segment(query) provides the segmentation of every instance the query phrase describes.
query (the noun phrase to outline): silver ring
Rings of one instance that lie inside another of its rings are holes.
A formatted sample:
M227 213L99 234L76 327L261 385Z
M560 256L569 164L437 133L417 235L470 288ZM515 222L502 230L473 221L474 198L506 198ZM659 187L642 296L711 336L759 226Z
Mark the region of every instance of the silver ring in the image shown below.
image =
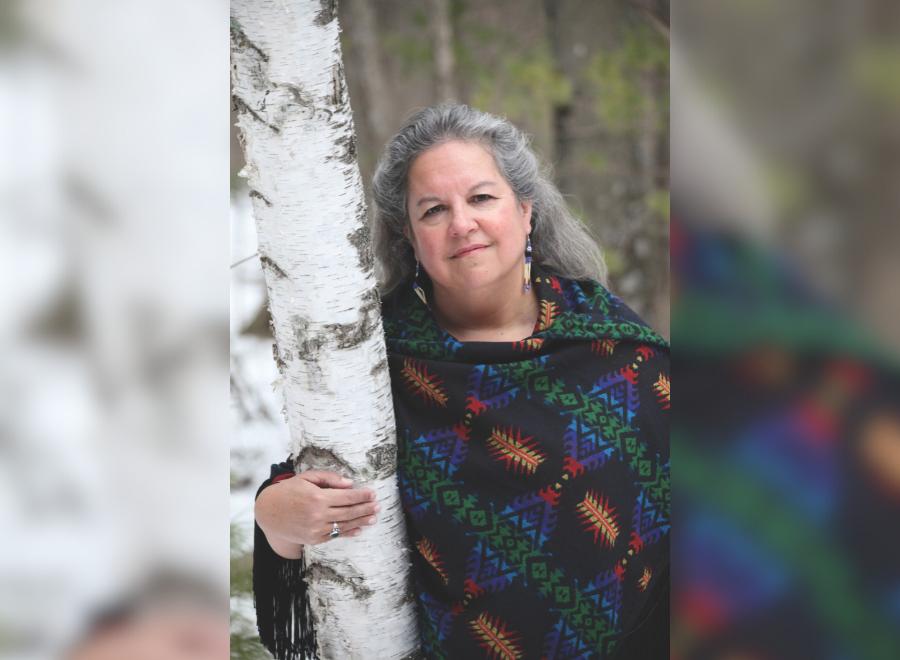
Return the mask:
M333 522L332 528L329 534L330 539L331 538L335 538L339 536L340 534L340 529L337 522Z

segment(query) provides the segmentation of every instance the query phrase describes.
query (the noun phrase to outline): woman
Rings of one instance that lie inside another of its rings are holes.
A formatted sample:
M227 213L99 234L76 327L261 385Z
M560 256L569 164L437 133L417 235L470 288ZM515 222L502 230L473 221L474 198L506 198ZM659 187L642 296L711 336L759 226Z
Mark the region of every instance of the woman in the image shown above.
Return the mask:
M574 658L667 657L668 532L669 514L667 409L670 403L666 343L600 284L606 275L598 247L568 211L559 192L542 173L525 136L506 121L461 105L444 105L419 111L387 145L374 177L375 249L382 271L384 321L398 435L398 477L413 551L423 649L429 657ZM370 491L348 488L338 475L314 471L294 476L291 464L276 467L257 499L257 572L272 572L268 543L283 559L299 558L304 543L326 542L333 531L318 521L334 518L342 535L356 536L378 511ZM263 620L262 640L283 651Z

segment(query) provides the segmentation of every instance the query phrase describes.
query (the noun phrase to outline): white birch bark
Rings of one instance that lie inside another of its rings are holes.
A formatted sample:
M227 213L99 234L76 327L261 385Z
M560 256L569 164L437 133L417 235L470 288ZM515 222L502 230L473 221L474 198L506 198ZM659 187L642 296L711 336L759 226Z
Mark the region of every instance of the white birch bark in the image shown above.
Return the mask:
M334 0L231 0L233 102L237 108L249 183L276 340L275 357L281 372L293 453L303 468L331 469L375 490L382 509L378 523L360 536L306 548L312 610L321 658L402 658L416 654L418 643L406 537L396 481L396 438L387 362L350 106L343 72Z

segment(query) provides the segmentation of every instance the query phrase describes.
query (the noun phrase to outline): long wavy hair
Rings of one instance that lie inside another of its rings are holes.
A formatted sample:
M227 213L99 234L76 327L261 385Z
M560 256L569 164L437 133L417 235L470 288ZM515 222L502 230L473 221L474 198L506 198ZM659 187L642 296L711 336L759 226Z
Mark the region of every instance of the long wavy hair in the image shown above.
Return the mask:
M571 214L561 194L531 148L529 137L505 119L459 104L442 104L423 109L411 116L407 123L387 144L379 160L373 179L374 212L372 233L381 291L385 294L414 272L416 259L404 231L410 224L407 209L408 173L416 158L430 148L451 140L461 140L481 144L491 153L498 168L520 202L532 201L532 228L533 262L559 276L579 280L591 279L606 284L607 269L599 246L581 222Z

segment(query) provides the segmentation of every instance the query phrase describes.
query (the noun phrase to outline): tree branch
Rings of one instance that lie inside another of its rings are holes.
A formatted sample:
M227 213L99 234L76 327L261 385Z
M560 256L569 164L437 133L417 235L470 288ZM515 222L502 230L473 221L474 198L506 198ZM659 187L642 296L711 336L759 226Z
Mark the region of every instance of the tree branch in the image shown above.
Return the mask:
M669 22L649 8L649 7L639 0L630 0L630 4L643 14L645 18L649 21L653 28L668 42L670 39L670 31Z

